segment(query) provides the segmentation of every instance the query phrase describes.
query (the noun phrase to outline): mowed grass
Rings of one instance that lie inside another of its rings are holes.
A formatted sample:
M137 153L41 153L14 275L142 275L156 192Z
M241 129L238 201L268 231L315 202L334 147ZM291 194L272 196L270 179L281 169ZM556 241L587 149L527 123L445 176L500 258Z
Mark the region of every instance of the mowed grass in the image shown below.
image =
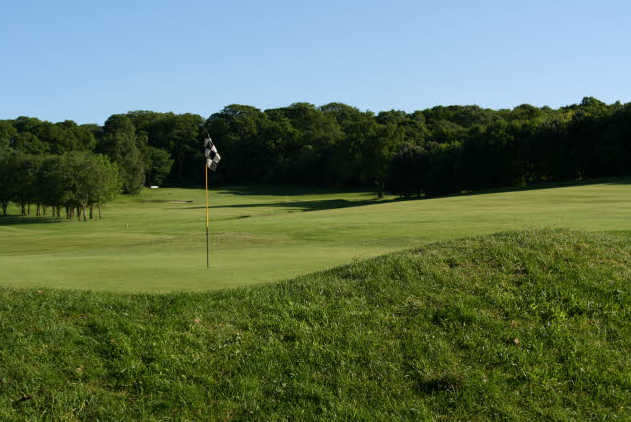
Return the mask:
M464 421L576 421L631 420L631 242L623 236L563 231L526 231L450 241L401 252L278 283L218 292L122 295L99 292L0 288L0 421L132 421L255 421L310 420L395 421L451 420Z
M211 269L205 269L204 192L198 189L170 189L146 190L139 196L123 196L106 208L102 221L76 222L56 221L51 219L10 217L0 218L0 285L18 287L52 287L103 290L115 292L163 292L179 290L212 290L281 280L359 260L436 241L509 230L559 227L592 231L631 231L631 186L623 180L609 183L533 190L458 196L436 199L398 201L391 197L377 202L372 193L358 192L305 191L300 189L260 188L237 188L216 189L211 192Z

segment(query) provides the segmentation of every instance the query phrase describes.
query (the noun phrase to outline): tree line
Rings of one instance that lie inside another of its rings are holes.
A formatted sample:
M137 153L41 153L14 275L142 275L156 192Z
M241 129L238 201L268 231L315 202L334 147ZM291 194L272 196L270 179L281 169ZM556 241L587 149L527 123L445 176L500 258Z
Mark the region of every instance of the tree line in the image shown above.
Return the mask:
M118 168L122 191L135 194L145 185L200 186L203 174L202 141L206 130L210 133L224 159L210 181L219 184L297 184L328 187L373 187L379 194L387 190L401 195L436 196L469 190L601 177L629 175L631 167L631 103L607 104L587 96L579 103L555 109L524 104L511 109L492 110L475 106L439 106L410 113L394 110L372 113L339 102L317 107L308 103L296 103L285 107L263 110L248 105L230 105L204 119L200 115L135 111L110 116L104 125L78 125L71 121L52 123L29 117L0 121L0 147L30 155L61 154L77 151L102 154Z
M88 152L72 151L57 155L47 154L34 155L21 152L5 152L0 157L0 205L2 215L6 216L9 202L13 202L18 205L22 216L31 215L31 205L35 216L46 216L49 208L51 217L61 217L62 208L68 220L75 216L79 219L101 218L101 206L114 198L122 188L118 168L105 156Z

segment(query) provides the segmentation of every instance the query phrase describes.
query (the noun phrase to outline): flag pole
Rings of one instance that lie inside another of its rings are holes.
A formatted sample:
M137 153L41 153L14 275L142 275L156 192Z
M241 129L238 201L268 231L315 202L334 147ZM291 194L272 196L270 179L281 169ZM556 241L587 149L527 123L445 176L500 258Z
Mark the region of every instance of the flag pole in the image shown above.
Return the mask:
M207 131L206 132L207 137L204 142L204 152L205 160L204 164L205 182L206 210L206 220L205 224L206 234L206 258L207 270L209 267L209 202L208 179L208 173L209 169L215 171L219 162L220 162L221 158Z
M206 260L207 270L209 267L209 210L208 187L208 167L206 162L204 162L205 174L205 184L206 206L206 220L205 224L206 236Z

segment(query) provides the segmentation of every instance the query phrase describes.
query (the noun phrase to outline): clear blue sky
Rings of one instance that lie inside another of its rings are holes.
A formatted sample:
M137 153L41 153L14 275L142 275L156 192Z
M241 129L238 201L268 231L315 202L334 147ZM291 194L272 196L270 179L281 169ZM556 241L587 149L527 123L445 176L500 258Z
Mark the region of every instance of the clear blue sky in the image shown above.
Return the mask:
M628 0L434 1L411 0L386 2L369 0L273 1L33 1L3 1L0 13L0 119L27 115L53 121L71 119L81 123L102 123L110 114L135 110L194 112L206 117L231 103L249 104L264 109L304 101L320 105L335 101L374 111L390 109L417 110L437 105L472 104L500 109L525 103L555 107L578 102L584 96L594 96L606 102L631 102L631 4Z

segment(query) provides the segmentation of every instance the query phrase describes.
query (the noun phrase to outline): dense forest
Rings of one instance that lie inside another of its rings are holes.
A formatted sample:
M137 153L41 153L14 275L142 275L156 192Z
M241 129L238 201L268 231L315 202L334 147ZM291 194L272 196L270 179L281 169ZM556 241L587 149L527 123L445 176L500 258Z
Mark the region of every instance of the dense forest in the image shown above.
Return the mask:
M135 111L110 116L103 126L92 124L79 125L71 121L53 123L29 117L0 121L0 192L4 201L25 202L13 173L19 171L19 162L41 163L56 156L107 157L118 175L107 178L108 184L127 193L136 193L145 185L200 186L203 171L202 140L207 129L224 158L212 180L216 184L251 184L255 183L296 184L329 187L370 187L381 193L388 191L402 195L434 196L485 188L519 186L542 182L578 180L631 174L631 103L609 105L587 96L580 103L555 109L524 104L512 109L491 110L475 106L440 106L410 113L394 110L375 113L339 103L332 103L319 107L306 103L296 103L286 107L264 110L245 105L231 105L205 119L198 115ZM55 206L78 204L84 210L88 202L84 199L70 201L54 200Z

